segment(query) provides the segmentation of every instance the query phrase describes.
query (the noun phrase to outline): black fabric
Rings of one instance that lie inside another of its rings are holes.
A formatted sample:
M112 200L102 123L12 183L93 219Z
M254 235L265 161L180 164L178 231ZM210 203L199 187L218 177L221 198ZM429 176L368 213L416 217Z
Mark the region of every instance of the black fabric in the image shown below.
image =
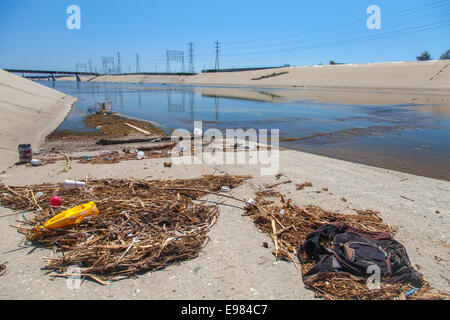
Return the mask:
M324 225L308 235L304 243L298 248L297 253L299 259L301 263L316 262L316 265L304 276L307 278L321 273L336 272L347 272L355 276L367 278L370 274L366 272L371 265L376 265L380 268L380 272L383 279L390 283L399 282L408 282L417 287L422 286L422 275L413 269L410 264L409 258L403 245L392 239L388 233L367 232L353 228L340 222ZM332 243L333 249L326 248L322 243Z

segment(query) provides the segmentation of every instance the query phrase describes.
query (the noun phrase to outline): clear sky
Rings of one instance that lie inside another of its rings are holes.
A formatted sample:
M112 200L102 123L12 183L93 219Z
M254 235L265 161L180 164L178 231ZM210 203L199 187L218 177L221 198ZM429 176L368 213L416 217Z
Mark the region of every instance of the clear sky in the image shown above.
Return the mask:
M429 51L434 59L450 48L450 0L321 0L287 0L211 0L171 1L137 0L0 0L0 68L17 68L75 70L75 63L91 63L101 71L101 56L116 57L120 51L122 71L136 71L136 54L140 54L140 69L147 72L166 71L166 50L179 50L185 52L185 65L188 66L188 42L194 42L194 61L195 71L214 67L215 60L214 41L220 41L220 67L270 66L287 64L302 65L328 64L330 60L346 63L357 63L413 60L425 50ZM69 5L78 5L81 10L81 30L69 30L65 24L69 15L65 12ZM366 12L369 5L377 5L381 11L381 29L368 30L366 21L370 15ZM172 71L179 71L180 65L172 62Z

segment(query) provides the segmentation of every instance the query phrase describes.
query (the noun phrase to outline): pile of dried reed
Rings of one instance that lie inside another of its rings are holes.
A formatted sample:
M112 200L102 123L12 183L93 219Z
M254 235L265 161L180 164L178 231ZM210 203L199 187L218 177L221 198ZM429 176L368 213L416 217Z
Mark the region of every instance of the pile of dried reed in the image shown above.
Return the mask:
M26 221L18 226L18 231L25 234L28 241L51 249L62 254L53 255L47 261L47 268L64 274L70 266L77 266L83 276L90 276L99 282L121 276L129 276L141 272L161 269L173 263L197 257L206 242L208 231L215 222L219 214L217 206L192 201L210 193L220 192L223 185L233 188L241 184L248 176L205 176L199 179L146 181L142 180L116 180L108 179L87 181L86 187L78 189L65 189L62 184L53 185L45 184L26 187L0 187L0 204L8 208L35 213L34 217L27 212ZM42 225L50 218L66 209L90 201L95 201L100 214L86 218L80 224L69 228L54 230L39 230L34 227ZM62 198L64 207L56 208L49 207L49 199L56 194ZM37 192L41 192L45 195L36 199Z
M354 214L348 215L326 211L318 207L310 206L303 208L293 205L290 200L286 200L284 196L270 190L257 192L255 204L247 207L246 215L250 216L259 229L271 236L275 246L274 255L279 259L293 262L303 277L314 265L314 262L300 265L297 258L294 254L297 248L305 241L308 234L325 224L339 221L356 228L368 231L387 232L394 236L395 229L383 221L374 210L358 211ZM387 284L383 282L380 289L369 289L365 279L358 278L346 273L332 273L323 275L305 283L306 287L312 289L317 297L328 299L406 299L405 293L413 289L410 285L401 283ZM434 293L428 282L424 280L425 285L406 298L411 299L448 299L448 294ZM280 205L268 199L268 197L280 197Z

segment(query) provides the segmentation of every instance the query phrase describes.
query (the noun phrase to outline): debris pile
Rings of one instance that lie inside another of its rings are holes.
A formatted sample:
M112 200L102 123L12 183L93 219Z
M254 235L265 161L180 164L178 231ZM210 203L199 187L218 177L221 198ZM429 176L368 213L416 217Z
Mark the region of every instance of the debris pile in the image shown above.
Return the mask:
M257 227L271 237L275 246L273 253L278 259L293 262L303 277L316 263L307 263L300 265L297 258L294 254L295 250L306 240L307 235L323 225L339 221L351 226L365 231L386 232L393 236L396 230L380 218L377 212L372 210L360 211L349 215L331 212L312 206L302 208L294 205L282 195L270 190L256 192L257 197L254 204L246 207L246 215L250 216ZM317 297L328 299L406 299L405 293L409 292L414 289L411 285L402 283L390 284L382 283L381 289L369 289L365 279L359 278L346 273L330 273L305 283L306 287L312 289ZM433 292L428 282L424 280L425 285L413 294L409 295L407 299L449 299L448 295ZM280 205L267 198L280 198Z
M27 213L26 221L18 226L18 231L26 235L26 239L34 244L53 249L52 255L47 261L47 268L64 274L70 266L77 266L83 276L89 276L99 282L116 279L121 276L130 276L140 272L158 270L176 262L196 258L206 243L208 230L214 225L219 214L217 206L192 201L210 193L219 192L223 184L233 188L241 184L249 176L223 176L205 176L199 179L146 181L142 180L113 180L109 179L86 181L86 187L71 189L64 188L63 184L54 185L48 184L36 185L28 187L14 187L0 186L0 204L5 207L22 211L32 212L36 214ZM39 228L48 220L62 211L88 201L94 201L100 213L86 218L79 224L68 228L51 230ZM58 211L49 205L49 200L56 195L62 197L64 206L58 207ZM41 193L40 197L36 199L36 193Z

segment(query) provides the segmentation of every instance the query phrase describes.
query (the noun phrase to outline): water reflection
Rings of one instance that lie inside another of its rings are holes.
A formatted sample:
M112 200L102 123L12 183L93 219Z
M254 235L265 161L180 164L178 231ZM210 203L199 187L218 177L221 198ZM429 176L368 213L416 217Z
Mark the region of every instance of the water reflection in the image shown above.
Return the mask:
M230 128L280 129L280 146L333 156L347 160L372 164L387 163L395 169L397 164L402 167L419 167L418 173L432 170L435 177L450 179L450 116L418 111L407 106L379 106L347 105L327 103L316 103L308 101L273 102L274 97L266 92L255 91L259 96L263 96L267 101L246 100L237 98L225 98L218 96L202 94L202 88L191 86L182 86L155 84L148 85L132 84L58 82L50 84L54 88L77 97L78 101L75 107L60 129L83 130L82 118L86 116L87 109L95 102L111 101L114 110L124 114L156 122L169 133L171 129L183 128L193 131L193 120L203 120L203 130L215 128L222 130ZM433 169L427 167L427 163L433 163ZM374 158L383 159L375 163ZM49 86L50 82L42 82Z

